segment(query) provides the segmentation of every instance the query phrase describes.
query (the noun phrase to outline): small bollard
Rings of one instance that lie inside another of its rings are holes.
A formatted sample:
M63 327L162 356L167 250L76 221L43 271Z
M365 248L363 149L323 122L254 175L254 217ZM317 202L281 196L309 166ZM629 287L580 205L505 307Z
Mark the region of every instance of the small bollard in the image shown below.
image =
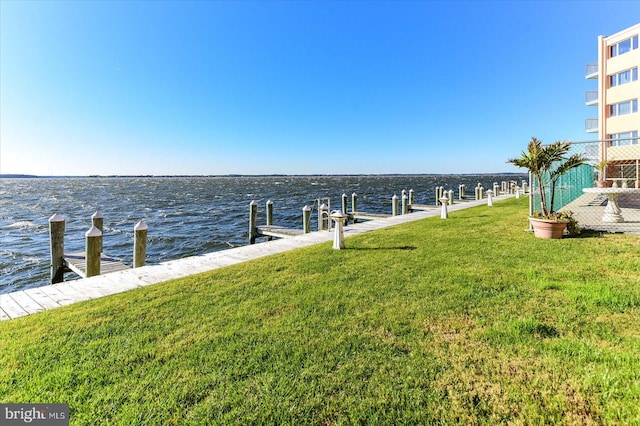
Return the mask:
M487 203L488 206L493 206L493 201L492 196L494 192L492 190L488 190L487 193L488 198Z
M249 205L250 209L249 226L249 234L250 244L255 244L256 239L257 235L257 224L258 204L254 199Z
M96 276L100 274L100 261L101 255L100 248L102 244L102 232L97 227L93 226L85 233L86 241L86 248L85 252L86 266L86 277Z
M103 216L101 212L97 211L91 216L92 220L92 225L99 229L102 233L103 231ZM103 251L102 240L101 241L100 252L102 252Z
M148 227L144 220L140 220L134 227L134 246L133 267L135 268L144 266L146 257L147 235Z
M409 210L409 202L408 204L409 198L408 196L405 192L402 197L402 214L408 214Z
M269 199L266 203L266 225L269 226L273 225L273 204L272 200Z
M50 249L51 263L50 280L52 284L63 282L64 276L64 243L65 221L64 217L56 213L49 218L50 240Z
M318 231L326 230L330 230L329 225L329 210L328 206L324 203L322 203L319 208L318 211Z
M338 210L333 212L330 217L335 221L335 230L333 244L333 249L340 250L345 248L344 237L344 233L343 229L344 223L348 217L347 215L342 212L343 211Z
M398 210L399 206L398 203L398 199L397 195L394 194L392 198L392 216L397 216L398 214Z
M448 217L448 212L447 210L448 198L445 196L438 201L440 201L442 206L441 215L441 219L447 219Z
M302 208L303 214L303 232L304 234L312 232L311 231L311 208L307 205L306 205Z

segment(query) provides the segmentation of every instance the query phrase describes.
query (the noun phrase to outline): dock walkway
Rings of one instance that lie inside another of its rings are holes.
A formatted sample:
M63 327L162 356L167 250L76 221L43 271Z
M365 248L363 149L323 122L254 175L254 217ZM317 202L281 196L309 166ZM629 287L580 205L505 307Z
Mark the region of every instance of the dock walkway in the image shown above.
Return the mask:
M295 249L326 242L333 240L334 232L318 231L296 236L199 255L136 268L122 270L103 275L18 291L6 294L0 294L0 321L12 319L79 302L102 297L175 279L180 278ZM352 224L344 227L345 237L440 215L441 208L433 205L433 209ZM450 205L447 210L450 212L487 204L487 199ZM513 197L513 194L495 197L495 201Z

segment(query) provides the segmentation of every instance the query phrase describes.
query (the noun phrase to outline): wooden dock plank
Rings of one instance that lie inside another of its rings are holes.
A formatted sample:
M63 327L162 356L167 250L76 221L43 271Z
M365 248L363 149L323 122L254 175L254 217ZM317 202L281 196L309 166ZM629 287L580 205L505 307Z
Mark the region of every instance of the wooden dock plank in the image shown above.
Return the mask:
M68 305L74 303L74 299L63 293L55 287L57 285L49 285L37 288L45 295L49 297L56 303L62 306Z
M51 309L62 306L53 299L48 295L42 291L42 287L37 287L39 288L34 288L25 290L23 291L27 294L45 309Z
M0 296L0 308L12 319L28 315L29 313L25 310L12 298L10 294L4 294Z
M371 220L388 218L392 216L388 214L373 213L359 212L348 212L349 220L358 219Z
M8 320L12 318L1 308L0 309L0 321Z
M23 291L18 291L10 294L10 295L16 303L20 305L20 307L30 314L37 313L45 310L45 308L31 297L31 296Z
M270 225L268 226L261 226L257 228L257 231L260 236L270 236L284 238L297 236L305 234L302 229L288 228L280 226L274 225Z
M80 252L76 253L64 254L64 260L68 268L80 276L86 279L86 257L84 252ZM103 253L100 260L101 260L100 273L105 274L119 271L129 269L129 267L118 260Z

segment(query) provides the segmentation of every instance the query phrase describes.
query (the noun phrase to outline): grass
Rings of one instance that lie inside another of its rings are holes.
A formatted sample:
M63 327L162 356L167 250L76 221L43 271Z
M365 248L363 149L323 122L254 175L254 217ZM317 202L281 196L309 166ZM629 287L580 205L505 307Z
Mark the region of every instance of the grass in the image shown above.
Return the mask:
M150 287L10 321L0 322L0 402L69 402L72 424L507 424L640 424L640 240L637 236L590 234L563 240L538 240L526 231L526 200L521 198L452 213L448 220L428 219L347 238L347 250L335 251L326 243Z

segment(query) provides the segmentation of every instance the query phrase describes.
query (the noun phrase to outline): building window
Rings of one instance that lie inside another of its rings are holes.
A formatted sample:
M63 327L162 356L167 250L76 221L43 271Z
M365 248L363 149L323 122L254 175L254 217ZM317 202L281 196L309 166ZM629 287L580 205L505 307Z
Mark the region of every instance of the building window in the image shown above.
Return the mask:
M609 55L611 58L628 52L632 50L638 49L638 35L631 38L610 46L609 49Z
M610 87L613 87L639 80L638 79L638 67L631 69L614 74L609 76Z
M611 142L609 146L619 146L634 145L638 145L638 131L631 131L629 132L618 133L610 135Z
M609 105L609 109L610 117L625 115L638 112L638 103L637 99L633 99L635 100L631 100L615 104Z

